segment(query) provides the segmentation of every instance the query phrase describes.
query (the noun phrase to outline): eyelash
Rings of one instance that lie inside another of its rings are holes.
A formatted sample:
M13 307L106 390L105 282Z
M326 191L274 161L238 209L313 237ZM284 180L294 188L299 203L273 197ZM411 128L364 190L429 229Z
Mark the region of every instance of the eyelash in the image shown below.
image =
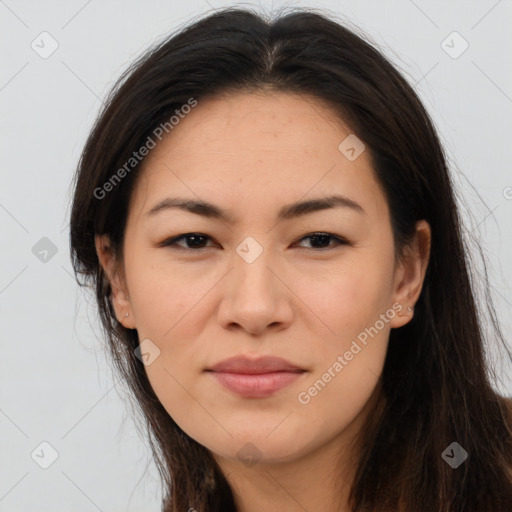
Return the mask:
M211 240L211 237L202 233L186 233L165 240L157 245L160 247L169 247L178 248L181 250L197 252L203 249L207 249L208 247L193 248L189 247L184 247L177 244L181 239L185 239L189 237L196 236L202 237ZM305 239L317 236L326 236L336 241L337 245L323 248L305 248L317 252L329 250L337 246L346 245L350 245L350 243L346 240L330 233L322 232L315 232L298 239L299 242Z

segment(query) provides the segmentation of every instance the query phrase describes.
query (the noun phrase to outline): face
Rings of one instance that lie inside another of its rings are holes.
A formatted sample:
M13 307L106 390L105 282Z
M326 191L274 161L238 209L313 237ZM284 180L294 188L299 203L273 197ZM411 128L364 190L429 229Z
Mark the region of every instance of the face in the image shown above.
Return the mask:
M388 205L372 170L369 152L358 146L349 129L326 106L314 98L276 92L239 94L201 101L146 157L130 203L121 263L109 258L100 238L96 240L99 256L113 283L113 303L121 323L137 331L147 357L146 371L154 391L171 417L187 434L222 458L239 461L251 454L262 462L293 461L343 437L349 426L362 414L382 371L390 330L410 321L410 316L397 316L398 309L413 305L421 290L426 264L424 254L411 252L411 257L396 265ZM206 371L221 361L234 356L279 356L302 371L267 373L266 377ZM191 202L204 201L218 209L196 207L191 211L164 202L170 198ZM340 199L293 208L294 203L321 200L335 196ZM428 225L420 224L418 233L427 233ZM120 273L114 276L115 263L120 264Z

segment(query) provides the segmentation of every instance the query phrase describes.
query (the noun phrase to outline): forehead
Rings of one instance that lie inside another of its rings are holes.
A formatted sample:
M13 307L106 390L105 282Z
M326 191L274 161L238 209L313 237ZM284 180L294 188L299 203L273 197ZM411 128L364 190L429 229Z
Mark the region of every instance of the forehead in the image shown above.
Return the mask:
M313 97L281 92L259 92L223 95L201 101L160 141L156 140L156 146L144 160L140 171L141 175L131 201L138 203L140 212L148 210L168 192L173 194L194 195L234 209L252 205L255 198L271 207L275 202L289 203L310 195L317 197L337 192L352 197L355 201L366 204L375 215L382 215L387 206L372 168L369 152L364 150L355 160L349 160L340 149L340 144L349 137L354 137L349 126L340 119L327 104Z
M258 92L226 94L200 101L191 113L183 118L169 136L176 151L183 153L199 147L195 137L199 138L201 145L201 151L223 151L226 155L238 153L242 150L251 154L260 153L267 156L273 153L290 158L293 154L300 155L306 152L319 152L329 145L338 146L340 133L350 133L350 129L332 110L328 105L313 97L291 93L258 91ZM153 156L158 156L159 151L155 151Z

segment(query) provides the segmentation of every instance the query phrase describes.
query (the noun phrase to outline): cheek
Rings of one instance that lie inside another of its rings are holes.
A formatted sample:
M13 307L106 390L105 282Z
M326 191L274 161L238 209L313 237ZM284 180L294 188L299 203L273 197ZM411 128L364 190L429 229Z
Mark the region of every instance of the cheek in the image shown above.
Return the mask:
M193 267L178 266L169 262L149 265L145 262L151 261L152 254L145 255L141 252L140 256L135 255L132 260L132 265L127 273L130 292L130 298L137 324L137 328L140 338L147 337L164 341L178 331L193 329L196 324L189 319L201 308L202 301L216 281L214 276L206 272L190 271Z
M311 300L322 306L323 310L319 308L321 320L330 327L325 336L316 336L315 357L317 363L310 379L299 391L298 399L306 418L322 418L324 433L328 435L348 426L362 410L372 394L381 374L387 351L390 328L389 322L394 316L394 310L388 306L386 288L380 285L374 276L366 274L353 274L330 287L327 295L322 295L321 290L311 290Z
M315 312L317 329L325 334L316 336L315 351L319 363L307 386L312 386L310 395L308 388L301 390L306 393L305 401L311 399L311 411L321 414L335 403L339 403L341 407L328 416L333 423L349 421L362 408L374 389L382 370L387 351L391 320L395 313L390 304L392 290L390 276L392 261L392 252L378 259L374 254L362 255L345 265L342 272L330 273L328 282L312 279L302 290L309 308Z
M155 352L159 354L150 365L145 366L146 373L157 396L169 412L181 410L192 399L186 390L192 390L201 370L202 353L198 350L206 316L204 306L208 307L207 293L218 280L215 276L195 273L194 277L174 267L151 265L147 266L137 265L135 260L131 270L130 297L136 320L138 336L141 343L148 339L157 346Z
M383 257L379 259L372 254L361 254L360 258L352 258L337 269L333 267L328 271L321 269L317 272L310 272L308 278L303 280L297 279L297 293L307 307L314 312L319 322L328 327L331 335L347 337L352 337L365 328L373 325L380 315L388 309L392 291L390 275L392 268L388 258Z

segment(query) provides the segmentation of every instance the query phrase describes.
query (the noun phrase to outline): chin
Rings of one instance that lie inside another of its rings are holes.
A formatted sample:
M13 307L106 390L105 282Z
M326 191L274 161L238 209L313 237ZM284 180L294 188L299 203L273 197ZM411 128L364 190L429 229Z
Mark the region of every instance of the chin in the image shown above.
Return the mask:
M241 462L248 467L251 467L257 463L271 464L289 462L299 458L306 450L306 446L297 443L298 438L284 431L279 436L274 432L268 436L268 431L263 432L256 432L252 435L234 435L227 446L216 446L212 451L222 457Z

